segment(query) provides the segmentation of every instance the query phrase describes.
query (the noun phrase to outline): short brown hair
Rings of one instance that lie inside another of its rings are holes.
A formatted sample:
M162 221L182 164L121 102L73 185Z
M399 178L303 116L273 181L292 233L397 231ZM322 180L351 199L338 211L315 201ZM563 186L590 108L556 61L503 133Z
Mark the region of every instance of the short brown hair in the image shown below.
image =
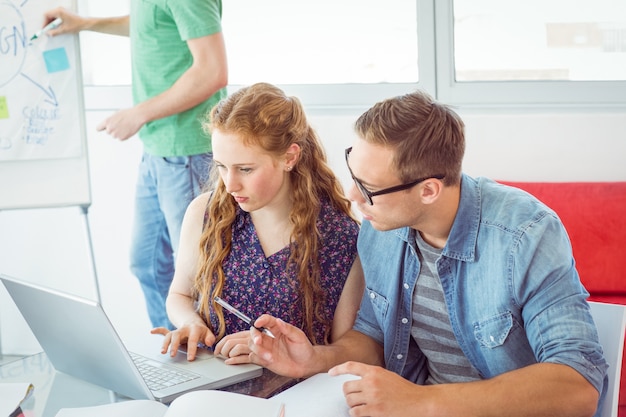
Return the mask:
M447 186L460 183L463 156L465 149L464 124L460 117L449 107L436 101L429 95L421 90L385 100L376 104L359 117L355 124L355 131L368 142L395 148L394 164L401 180L406 181L440 174L445 175L444 182Z

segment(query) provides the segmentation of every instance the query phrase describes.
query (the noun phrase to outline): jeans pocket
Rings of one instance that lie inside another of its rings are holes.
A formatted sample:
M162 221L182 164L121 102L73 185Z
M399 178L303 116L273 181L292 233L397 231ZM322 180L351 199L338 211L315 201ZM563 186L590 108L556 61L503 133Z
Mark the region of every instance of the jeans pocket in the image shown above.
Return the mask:
M170 167L177 168L184 168L188 167L189 163L189 157L187 156L172 156L170 157L163 157L162 160L164 164Z
M513 317L511 312L504 312L474 324L474 336L481 346L488 348L493 348L503 345L513 326Z

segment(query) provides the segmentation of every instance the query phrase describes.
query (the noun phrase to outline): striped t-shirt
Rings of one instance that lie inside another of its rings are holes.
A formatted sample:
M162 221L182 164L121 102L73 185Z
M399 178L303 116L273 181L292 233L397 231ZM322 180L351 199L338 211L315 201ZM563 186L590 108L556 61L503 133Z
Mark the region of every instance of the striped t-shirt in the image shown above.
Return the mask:
M451 326L436 263L441 254L441 249L434 248L425 242L420 235L416 233L417 252L421 263L421 267L413 297L412 320L412 327L411 334L419 347L427 358L429 374L425 384L433 384L474 381L481 378L478 373L468 360L460 348L454 335Z

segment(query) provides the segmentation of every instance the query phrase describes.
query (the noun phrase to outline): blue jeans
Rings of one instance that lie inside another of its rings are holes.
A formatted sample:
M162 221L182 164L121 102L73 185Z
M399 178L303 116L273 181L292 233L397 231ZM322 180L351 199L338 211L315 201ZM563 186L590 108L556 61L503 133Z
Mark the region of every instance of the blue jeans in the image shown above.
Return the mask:
M131 244L130 263L131 272L138 278L144 295L150 320L154 327L174 328L167 316L165 302L174 273L174 264L180 236L181 225L187 206L202 190L207 178L212 158L211 153L189 156L163 157L152 156L144 152L139 169L136 191L134 225Z

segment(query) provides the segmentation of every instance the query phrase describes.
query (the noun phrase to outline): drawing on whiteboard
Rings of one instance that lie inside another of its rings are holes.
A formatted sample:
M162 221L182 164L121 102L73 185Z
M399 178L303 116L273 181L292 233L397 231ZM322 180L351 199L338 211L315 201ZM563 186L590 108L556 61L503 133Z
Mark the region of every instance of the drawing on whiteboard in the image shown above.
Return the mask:
M46 0L0 0L0 162L42 159L73 158L82 156L83 148L80 127L76 120L81 109L82 92L76 86L76 72L79 67L76 41L69 35L54 37L43 36L34 43L29 42L29 35L40 30L43 19L41 9ZM60 4L69 1L60 0Z
M20 71L24 62L26 54L25 43L24 41L26 36L24 20L18 8L8 1L2 1L0 4L0 53L2 57L0 61L0 88L9 83Z

